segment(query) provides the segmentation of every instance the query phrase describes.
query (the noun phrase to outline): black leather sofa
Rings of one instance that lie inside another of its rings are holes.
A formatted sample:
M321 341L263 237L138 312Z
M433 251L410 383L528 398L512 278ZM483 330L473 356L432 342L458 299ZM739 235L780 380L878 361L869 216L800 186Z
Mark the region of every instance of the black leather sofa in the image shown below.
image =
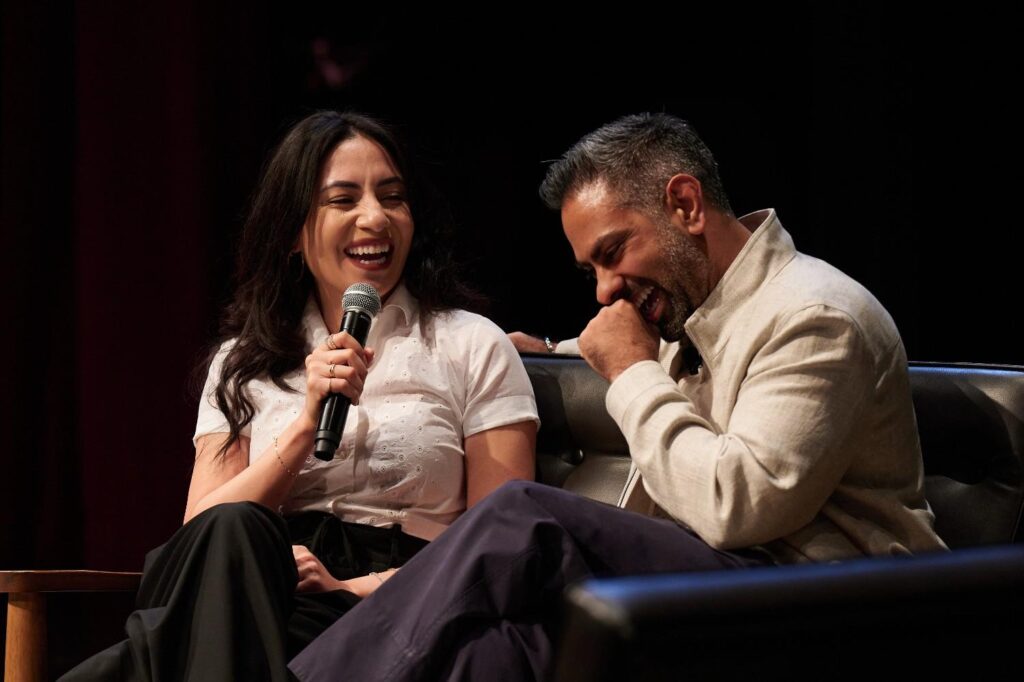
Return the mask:
M1013 653L1024 639L1024 368L912 363L912 388L925 462L927 496L935 512L937 530L953 551L901 559L863 559L839 564L777 567L750 570L592 580L568 592L555 679L561 681L735 679L894 679L939 674L957 677L965 670L972 679L1019 679ZM629 468L627 444L603 408L606 383L578 358L531 354L523 357L536 392L543 425L538 437L539 479L613 504Z
M770 679L774 680L911 679L925 675L985 680L1021 678L1015 653L1024 639L1024 368L914 364L910 372L925 461L927 494L935 511L938 531L954 551L905 559L866 559L837 564L596 580L577 586L568 593L554 679L562 681ZM543 424L538 436L538 480L614 504L630 467L626 442L604 409L605 382L577 357L528 354L523 358L535 390ZM134 590L140 575L91 571L7 572L0 576L0 590L18 597L34 619L16 649L39 679L45 679L45 592L73 590ZM52 670L57 673L109 641L101 638ZM110 638L116 640L124 616L112 613ZM11 675L11 631L9 618L7 672ZM100 625L92 613L90 630Z

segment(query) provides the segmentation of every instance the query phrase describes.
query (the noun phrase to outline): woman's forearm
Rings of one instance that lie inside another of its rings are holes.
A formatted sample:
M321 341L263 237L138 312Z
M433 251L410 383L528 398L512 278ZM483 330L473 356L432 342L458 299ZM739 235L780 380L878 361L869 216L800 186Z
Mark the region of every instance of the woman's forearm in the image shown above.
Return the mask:
M301 413L252 464L246 466L199 496L193 502L191 494L184 519L186 523L196 515L218 504L245 501L255 502L276 510L285 500L312 447L315 426ZM216 472L217 463L210 461L201 462L199 457L193 477L193 488L203 485L203 481L196 482L196 476L215 478L223 475Z

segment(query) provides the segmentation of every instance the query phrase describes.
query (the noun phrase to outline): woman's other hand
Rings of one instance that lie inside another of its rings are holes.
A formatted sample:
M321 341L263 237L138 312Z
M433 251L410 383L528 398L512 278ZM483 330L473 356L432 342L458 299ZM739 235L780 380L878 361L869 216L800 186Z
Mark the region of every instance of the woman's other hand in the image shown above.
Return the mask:
M307 547L293 544L292 548L298 574L299 581L296 587L296 592L323 592L341 589L346 589L343 581L338 580L331 575L315 555L310 552Z
M370 575L362 576L348 580L338 580L331 575L319 560L305 546L293 545L292 547L299 579L295 592L323 592L343 589L353 593L362 598L369 596L399 569L395 568Z
M398 571L397 567L384 571L343 581L339 581L341 589L345 589L353 593L362 598L365 598L374 592L386 581Z

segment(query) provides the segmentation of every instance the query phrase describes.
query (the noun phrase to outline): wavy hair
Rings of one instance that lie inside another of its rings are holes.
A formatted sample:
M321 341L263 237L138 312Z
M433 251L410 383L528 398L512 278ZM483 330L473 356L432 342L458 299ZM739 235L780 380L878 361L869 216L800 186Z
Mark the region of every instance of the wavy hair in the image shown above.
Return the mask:
M404 180L415 227L402 281L418 302L423 316L454 308L479 309L484 299L464 283L450 246L454 243L451 216L434 189L417 174L393 130L366 115L350 112L320 111L304 118L291 128L269 157L253 195L240 240L235 270L235 293L221 320L219 341L206 359L209 365L223 341L235 340L223 361L214 397L229 426L229 437L218 454L222 455L237 441L243 428L252 421L256 411L246 387L251 380L265 375L283 390L291 390L282 377L303 365L304 357L310 352L300 324L306 303L316 289L313 275L293 250L311 213L323 164L338 144L360 135L377 143L387 152Z

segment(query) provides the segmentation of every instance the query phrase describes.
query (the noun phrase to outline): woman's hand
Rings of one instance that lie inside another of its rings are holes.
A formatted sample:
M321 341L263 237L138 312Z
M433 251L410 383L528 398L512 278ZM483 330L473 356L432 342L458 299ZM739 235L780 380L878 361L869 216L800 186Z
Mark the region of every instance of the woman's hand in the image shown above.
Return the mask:
M348 332L340 332L328 336L326 340L307 356L305 362L307 378L305 413L314 429L318 421L322 401L331 393L342 394L349 398L353 404L358 404L368 370L368 366L372 363L374 352L372 348L363 348Z
M299 577L299 581L296 587L296 592L323 592L341 589L347 589L342 581L338 580L331 575L315 555L310 552L307 547L299 545L292 545L293 552Z
M375 591L387 580L397 572L399 568L394 568L384 571L343 581L339 581L341 589L345 589L353 593L362 598L367 597Z
M299 581L296 587L296 592L323 592L343 589L351 592L362 598L370 595L399 569L394 568L371 575L362 576L348 580L339 580L333 577L316 557L304 546L292 545L293 552L299 577Z

